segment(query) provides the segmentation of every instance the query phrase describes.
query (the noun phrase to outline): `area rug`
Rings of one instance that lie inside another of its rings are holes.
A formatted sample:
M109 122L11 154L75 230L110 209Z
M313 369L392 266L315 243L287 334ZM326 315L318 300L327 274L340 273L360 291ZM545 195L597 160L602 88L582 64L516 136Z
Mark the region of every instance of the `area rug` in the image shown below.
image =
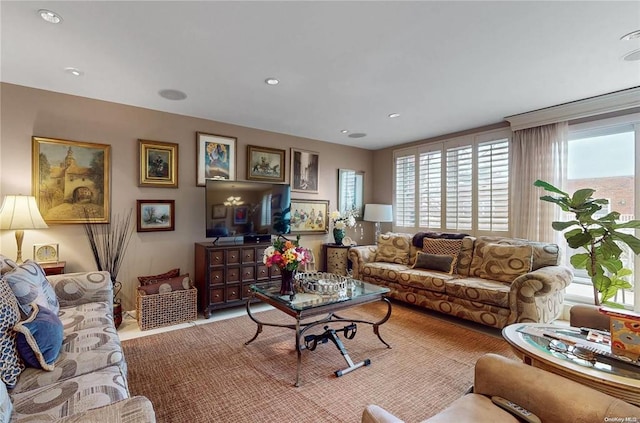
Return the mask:
M302 351L302 385L295 388L296 362L294 331L284 328L266 327L253 343L244 345L256 332L256 325L246 316L200 325L185 329L124 341L123 347L128 366L128 380L131 394L147 396L154 405L158 422L248 422L358 422L367 403L380 405L407 422L416 422L435 414L467 391L472 384L474 363L483 354L491 352L514 358L510 348L497 332L490 334L435 317L429 312L394 303L392 317L380 329L381 336L393 347L389 350L379 341L369 325L358 324L357 335L351 340L341 338L354 362L370 359L372 364L340 377L335 376L334 371L347 367L344 358L331 342L319 345L315 351ZM374 303L352 308L340 314L350 318L378 320L387 311L384 303ZM262 321L290 323L294 320L275 309L257 314Z

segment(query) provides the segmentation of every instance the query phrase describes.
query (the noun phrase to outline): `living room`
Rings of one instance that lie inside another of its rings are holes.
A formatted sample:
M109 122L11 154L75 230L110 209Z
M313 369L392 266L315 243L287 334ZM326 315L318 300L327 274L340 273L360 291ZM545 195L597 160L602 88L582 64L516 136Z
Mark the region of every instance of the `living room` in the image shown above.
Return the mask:
M110 145L110 215L136 213L136 200L175 200L175 227L173 231L135 232L117 278L124 284L119 295L125 310L134 310L139 276L157 274L178 266L185 273L194 274L194 243L206 241L205 189L198 185L198 132L235 138L235 179L246 180L248 145L285 150L285 181L291 182L291 149L313 152L319 156L319 188L317 193L294 192L293 199L329 201L331 211L338 206L338 169L353 169L364 174L364 202L398 205L394 180L398 154L420 148L497 133L511 135L513 125L507 117L595 97L630 92L634 99L601 112L567 119L576 125L604 119L617 119L621 125L637 125L640 108L636 89L640 84L638 62L621 58L638 47L639 38L620 40L626 34L640 29L637 2L594 2L562 4L552 9L560 16L528 34L513 17L532 14L545 20L549 11L525 1L519 6L494 2L484 8L461 2L447 7L443 1L424 6L405 4L395 9L392 2L360 6L374 8L367 23L353 3L340 13L339 5L294 4L296 19L287 18L286 5L222 2L220 6L197 14L197 3L185 6L187 15L215 16L221 32L204 35L207 19L198 19L191 28L177 25L172 15L180 10L175 4L153 4L159 13L148 19L144 2L130 2L127 20L118 25L120 12L106 4L51 2L2 2L2 46L0 195L34 194L33 137ZM96 270L83 224L50 224L48 229L25 231L22 258L32 258L33 244L57 244L67 273ZM139 140L178 144L176 188L140 186ZM205 37L214 61L180 55L180 45L156 41L153 28L137 32L131 20L163 22L178 38ZM557 26L577 21L575 29L584 40L573 45L558 37L558 46L549 51L533 50L527 59L514 53L517 45L527 46L534 38L561 34ZM368 61L380 53L388 63L407 53L402 43L410 44L416 70L395 76L393 65L375 73ZM281 43L293 33L301 36L269 60L270 49L258 44L261 31L245 32L263 24L259 16L271 18L262 33L273 33ZM460 22L443 35L417 31L422 19L460 14ZM497 28L494 43L512 33L517 40L484 50L472 42L487 21ZM311 79L300 72L316 68L344 66L350 79L339 81ZM460 53L447 69L438 69L421 79L443 53L436 48L419 55L428 45L426 39ZM374 224L364 221L346 233L360 246L374 243ZM321 259L322 245L334 241L330 233L302 235L301 242ZM15 258L17 249L13 231L0 232L0 253ZM428 227L395 222L382 224L383 231L417 232ZM391 100L382 90L399 90L411 103L374 104L380 99ZM58 25L45 22L36 14L40 8L56 11L64 20ZM180 63L184 71L169 78L157 69L166 66L163 61ZM156 93L163 89L185 90L186 100L167 100ZM211 76L187 87L186 81L196 79L190 67L205 67ZM370 32L372 26L384 27L386 15L396 37L386 40L387 31ZM214 112L206 113L189 102L203 96ZM338 95L357 81L363 85L353 97ZM479 234L483 231L442 226L432 229ZM327 45L303 34L321 29ZM246 78L242 84L220 83L233 74ZM629 290L625 301L638 307L637 291ZM363 28L347 37L345 30L362 20ZM93 49L104 58L93 64L87 59ZM335 112L315 108L327 101L335 104ZM607 44L596 43L589 31L611 40ZM77 78L64 70L72 65L81 71ZM375 50L367 36L379 42L384 54ZM274 117L275 104L291 103ZM316 57L302 54L311 46L318 48ZM279 77L280 83L272 86L264 82L269 77ZM292 29L284 30L287 20L300 22ZM491 52L495 65L479 59ZM506 81L510 74L522 72L522 78ZM230 37L245 46L234 50ZM476 109L469 108L467 98L473 96ZM446 83L445 95L434 86ZM406 132L408 127L422 131L419 135ZM481 109L494 109L490 115L480 115ZM112 35L119 44L104 42ZM305 92L306 100L296 96L296 91ZM332 52L343 41L346 48ZM634 174L635 195L640 191ZM488 20L503 13L503 20ZM321 99L319 90L331 94ZM510 227L506 235L517 236Z

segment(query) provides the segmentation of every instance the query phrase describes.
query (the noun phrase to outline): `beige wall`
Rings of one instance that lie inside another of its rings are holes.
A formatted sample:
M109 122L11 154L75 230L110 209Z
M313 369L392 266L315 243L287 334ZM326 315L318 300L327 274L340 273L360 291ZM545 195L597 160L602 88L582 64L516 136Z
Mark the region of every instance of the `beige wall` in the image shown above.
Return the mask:
M246 179L246 145L255 145L287 149L287 182L289 181L290 147L315 151L320 154L320 194L292 194L293 198L329 200L331 209L335 209L337 202L337 168L348 168L365 172L365 202L391 202L391 181L385 170L391 162L375 159L372 151L217 122L7 84L0 84L0 195L32 193L31 136L38 136L111 145L112 214L134 211L137 199L174 199L176 203L176 218L175 231L134 233L118 278L124 285L121 295L126 310L135 309L136 276L160 273L176 266L193 275L193 243L205 241L205 208L204 187L196 187L196 131L237 137L237 180ZM138 187L138 139L179 143L179 189ZM95 266L82 224L57 224L46 230L24 231L23 258L32 258L33 243L55 242L60 244L60 258L67 261L67 272L94 270ZM300 243L314 249L319 263L322 243L333 241L331 235L304 235ZM0 236L0 253L15 258L16 246L13 231L1 231ZM373 240L371 223L363 223L363 239L360 230L351 230L347 233L358 243L369 243Z

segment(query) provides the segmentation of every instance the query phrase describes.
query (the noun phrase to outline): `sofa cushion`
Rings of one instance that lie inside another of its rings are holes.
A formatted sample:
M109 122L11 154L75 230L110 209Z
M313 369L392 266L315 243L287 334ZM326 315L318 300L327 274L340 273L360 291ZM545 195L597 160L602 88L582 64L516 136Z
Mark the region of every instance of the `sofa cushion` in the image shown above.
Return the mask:
M47 308L57 314L59 310L59 303L53 288L47 279L45 274L39 264L31 260L28 260L23 263L4 275L18 301L20 308L25 315L31 315L32 311L31 303L35 302L39 305Z
M430 254L422 252L418 252L416 258L415 263L412 268L418 268L430 270L435 270L447 273L451 273L453 269L454 261L454 257L449 255L444 255Z
M61 321L56 314L44 307L39 307L37 303L32 303L33 312L26 320L18 322L13 328L17 333L17 345L19 353L26 365L35 368L41 368L51 372L54 368L54 362L60 354L63 338L63 326Z
M138 287L138 291L147 295L151 295L161 293L165 293L174 291L179 290L183 290L190 289L192 285L191 280L188 273L177 277L160 280L155 283L148 284Z
M381 234L378 239L378 249L377 249L375 261L382 262L404 264L408 264L410 251L411 241L412 236L410 234L394 233L388 233L384 234Z
M9 396L7 388L4 383L0 383L0 423L9 423L10 421L13 408L13 405Z
M161 280L172 278L180 276L180 268L174 268L164 273L156 275L144 276L138 276L138 280L141 286L155 283Z
M111 302L93 302L79 305L72 307L62 307L59 313L59 317L63 324L65 335L85 329L96 327L101 327L113 325L113 317L111 311Z
M474 275L484 279L506 282L510 283L518 277L531 271L532 255L532 247L529 245L512 245L488 243L483 241L477 241L471 266Z
M16 334L13 330L13 328L20 318L20 311L18 303L11 289L3 278L0 281L0 378L9 388L13 388L17 382L18 378L24 367L18 353L16 341Z
M509 301L510 285L506 283L502 282L474 277L466 277L462 278L452 279L445 282L445 289L446 293L452 296L462 298L481 303L494 305L500 307L509 308Z
M425 253L437 255L446 255L452 257L452 265L450 268L449 273L454 272L457 266L457 261L462 245L463 239L434 239L425 237L423 241L423 252Z

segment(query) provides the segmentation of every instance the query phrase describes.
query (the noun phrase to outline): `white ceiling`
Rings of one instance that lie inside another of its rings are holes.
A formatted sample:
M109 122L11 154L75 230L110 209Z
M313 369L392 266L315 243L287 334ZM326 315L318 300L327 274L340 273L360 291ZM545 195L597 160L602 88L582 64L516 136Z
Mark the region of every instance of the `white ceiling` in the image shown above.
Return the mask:
M499 2L389 1L212 2L4 1L0 2L1 24L1 81L26 86L197 117L342 144L376 149L499 122L507 116L633 87L640 86L640 62L623 61L621 56L640 47L640 39L620 41L622 35L640 29L640 1ZM42 7L57 12L65 19L58 26L44 22L36 12ZM185 101L169 101L157 95L161 89L178 89L189 95ZM339 132L343 129L368 135L357 140ZM85 73L75 78L63 70L74 66ZM281 82L276 87L264 84L266 77L277 77ZM387 118L389 113L401 113L398 119Z

